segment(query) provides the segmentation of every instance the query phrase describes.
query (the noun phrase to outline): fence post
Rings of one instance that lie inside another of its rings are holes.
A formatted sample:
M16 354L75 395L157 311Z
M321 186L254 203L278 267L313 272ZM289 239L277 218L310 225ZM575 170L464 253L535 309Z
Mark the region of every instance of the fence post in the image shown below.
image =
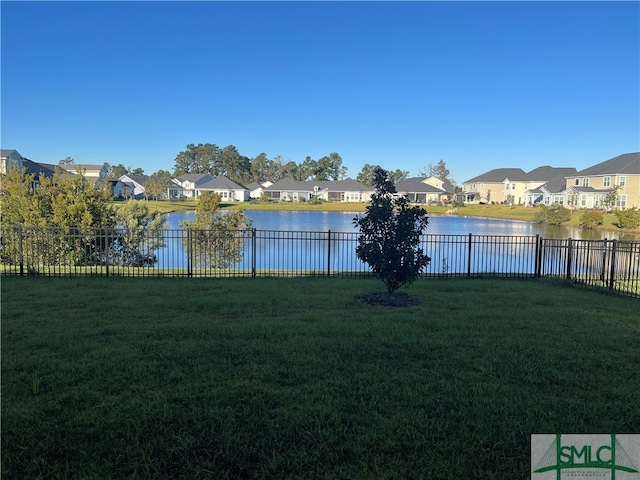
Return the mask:
M471 275L471 266L472 246L472 233L469 233L468 252L467 272L467 276L470 277Z
M256 278L256 248L257 244L256 235L256 228L252 228L251 232L252 236L252 257L251 264L252 278Z
M567 254L566 276L567 280L570 280L572 272L571 271L572 257L573 257L572 253L573 247L573 240L570 238L568 238L567 249L568 249Z
M111 243L112 237L110 240L109 235L109 229L104 229L105 237L104 242L105 240L106 248L106 257L105 261L106 267L106 277L109 277L110 252L111 250Z
M328 240L327 261L327 275L329 278L331 269L330 270L331 260L331 230L328 230Z
M23 242L23 237L22 226L20 223L17 227L18 241L19 266L20 272L20 276L24 276L24 265Z
M187 274L190 279L192 276L192 250L193 252L192 245L192 231L190 227L188 227L187 230Z
M602 257L601 276L600 281L601 279L602 284L606 286L607 282L607 266L606 262L607 256L607 246L608 242L607 238L603 238Z
M540 235L536 234L535 256L534 267L534 277L536 278L540 278L541 274L540 262L541 240Z
M610 260L611 266L610 264L610 268L609 289L613 289L615 285L615 272L616 252L617 242L614 238L614 240L612 240L612 246Z

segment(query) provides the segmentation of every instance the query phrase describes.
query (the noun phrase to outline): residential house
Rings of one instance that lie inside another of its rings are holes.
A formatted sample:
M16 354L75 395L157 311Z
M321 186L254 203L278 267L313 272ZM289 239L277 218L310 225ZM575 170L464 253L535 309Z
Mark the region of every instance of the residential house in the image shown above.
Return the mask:
M527 175L521 168L499 168L487 172L464 182L462 193L465 203L494 202L500 203L505 202L509 202L518 204L524 202L525 194L525 180Z
M140 199L144 197L145 190L144 185L149 177L145 175L131 175L127 174L120 177L116 183L112 185L112 194L114 197L128 199Z
M565 206L568 205L568 200L566 186L566 174L560 174L549 181L537 189L527 192L527 205L543 204L548 206L550 205L557 204Z
M268 187L264 188L264 194L272 200L281 201L308 201L313 195L318 193L319 188L318 186L314 192L313 186L309 185L308 182L297 181L288 177L280 180Z
M166 198L171 199L182 199L186 198L183 187L177 179L171 179L168 183L166 187Z
M559 183L562 180L568 175L576 173L576 169L572 167L557 167L543 166L535 169L528 173L525 182L525 206L532 206L538 203L550 204L557 203L563 204L567 201L563 198L564 192L564 185Z
M184 174L176 179L178 184L182 187L183 191L183 195L188 198L197 198L197 192L200 186L209 182L213 180L213 177L209 174L204 174L200 173L196 174L191 173L187 174Z
M443 203L447 204L452 202L455 195L455 190L452 184L448 181L444 181L432 176L427 178L421 177L414 177L399 181L395 186L398 194L407 196L410 202L415 203Z
M227 202L231 201L242 202L249 200L250 191L244 186L232 180L225 176L218 176L204 183L199 183L195 189L196 197L205 192L212 192L218 194L222 202Z
M614 188L618 188L615 203L609 207L621 209L635 207L640 207L640 152L620 155L575 173L566 177L566 187L569 203L579 208L607 208L606 201L607 196Z
M290 178L285 178L264 189L264 193L271 199L281 201L307 201L316 198L327 201L348 202L368 202L374 190L350 178L340 181L297 181Z
M13 168L21 169L26 175L34 175L31 184L31 188L34 192L39 184L41 179L45 177L51 178L55 175L54 165L46 165L35 162L19 154L17 150L9 149L2 149L0 152L0 174L4 175Z
M64 170L75 175L79 169L82 173L82 176L93 185L107 178L108 172L107 165L76 164L72 163L70 164L57 164L56 167Z
M250 199L257 199L261 198L265 188L271 186L274 182L266 181L264 182L253 182L245 186L249 190L250 194Z
M355 202L357 203L369 201L374 190L372 187L368 187L351 178L347 178L340 181L310 182L319 193L319 198L330 201L343 202Z

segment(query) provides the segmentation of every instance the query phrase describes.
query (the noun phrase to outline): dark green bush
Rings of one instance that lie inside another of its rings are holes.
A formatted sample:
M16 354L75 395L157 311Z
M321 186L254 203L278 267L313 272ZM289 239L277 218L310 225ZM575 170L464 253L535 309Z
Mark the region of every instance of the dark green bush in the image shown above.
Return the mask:
M580 217L580 223L583 228L592 228L599 225L602 225L604 220L604 212L596 210L587 210L583 211Z
M551 225L559 225L571 219L571 211L559 204L554 204L550 206L542 205L536 215L535 220L539 223L543 223Z
M636 207L620 210L616 210L614 213L617 218L617 222L614 223L617 227L625 229L632 229L640 227L640 210Z

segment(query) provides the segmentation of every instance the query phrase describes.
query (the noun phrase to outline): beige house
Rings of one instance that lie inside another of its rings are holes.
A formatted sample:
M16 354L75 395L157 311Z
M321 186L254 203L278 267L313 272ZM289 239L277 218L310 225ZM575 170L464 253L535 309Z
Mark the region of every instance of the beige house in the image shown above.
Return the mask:
M526 174L521 168L502 168L492 170L464 182L463 183L463 193L465 203L488 203L493 202L500 203L505 202L517 204L524 203L525 195Z
M106 165L78 164L72 163L70 164L57 164L56 167L73 174L77 174L79 170L87 181L94 185L100 180L106 179L108 172Z
M568 198L568 205L578 208L605 208L607 196L613 189L617 188L615 204L609 207L621 209L635 207L640 207L640 153L628 153L610 159L566 177L566 190Z

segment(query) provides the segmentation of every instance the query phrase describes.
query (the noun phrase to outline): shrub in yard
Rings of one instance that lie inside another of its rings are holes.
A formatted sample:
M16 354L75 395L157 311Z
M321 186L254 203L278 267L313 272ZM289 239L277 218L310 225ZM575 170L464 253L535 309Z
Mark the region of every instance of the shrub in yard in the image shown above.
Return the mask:
M640 227L640 210L636 207L620 210L616 210L614 213L617 218L617 222L614 223L617 227L627 229L632 229Z
M559 204L554 204L550 206L542 205L536 215L535 220L539 223L543 223L551 225L558 225L569 220L571 216L571 211Z
M587 210L582 213L580 217L580 223L583 228L592 228L599 225L602 225L604 220L604 212L595 210Z
M429 223L426 211L417 206L410 206L407 197L395 197L396 190L393 182L388 179L388 172L378 167L374 171L374 184L375 191L363 217L354 217L354 225L361 227L356 250L357 257L369 265L378 278L386 285L388 293L392 293L404 284L411 283L430 262L430 258L424 254L420 245L420 236Z

